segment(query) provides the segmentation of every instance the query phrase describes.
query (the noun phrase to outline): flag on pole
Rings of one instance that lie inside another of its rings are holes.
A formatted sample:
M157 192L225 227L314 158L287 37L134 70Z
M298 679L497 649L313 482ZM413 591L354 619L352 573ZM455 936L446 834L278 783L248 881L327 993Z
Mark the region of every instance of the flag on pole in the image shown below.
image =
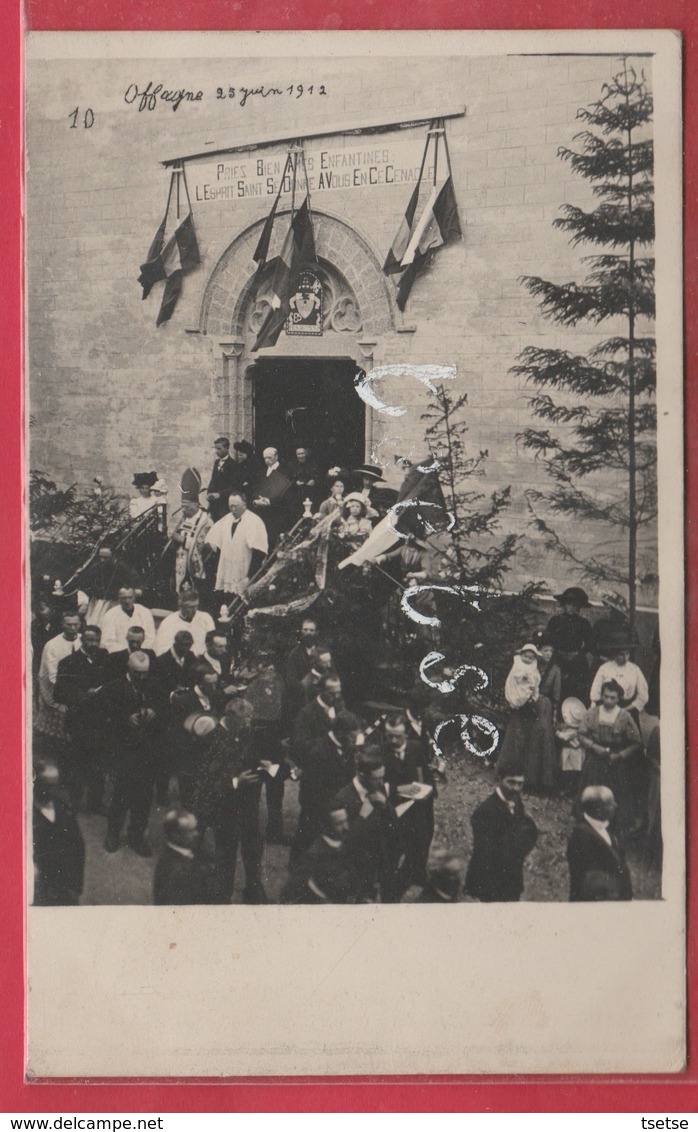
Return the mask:
M258 333L252 352L261 348L275 345L289 312L289 301L295 287L298 276L304 267L316 257L312 224L309 209L309 201L307 195L291 223L280 254L276 262L272 284L272 293L270 309Z
M440 189L433 190L418 222L412 231L400 264L402 271L398 284L397 295L397 304L400 310L404 310L415 279L428 264L436 250L448 243L461 238L462 234L451 176L449 176Z
M279 199L278 193L271 210L265 221L257 246L253 255L253 260L257 263L258 271L262 270L266 264L270 241Z
M183 277L201 263L188 196L189 211L183 219L171 216L172 187L175 177L184 176L183 170L173 172L166 212L149 250L146 262L141 265L139 280L143 290L142 299L147 298L155 283L166 280L160 309L156 322L157 327L170 319L181 291Z
M402 259L407 249L417 208L420 192L421 180L420 176L409 202L403 219L384 263L383 270L386 275L402 272Z
M292 159L292 151L289 150L284 168L279 183L279 187L271 210L264 224L257 246L253 255L253 260L258 264L258 272L262 271L266 264L273 227L279 202L289 168L293 174L293 182L295 191L295 165Z

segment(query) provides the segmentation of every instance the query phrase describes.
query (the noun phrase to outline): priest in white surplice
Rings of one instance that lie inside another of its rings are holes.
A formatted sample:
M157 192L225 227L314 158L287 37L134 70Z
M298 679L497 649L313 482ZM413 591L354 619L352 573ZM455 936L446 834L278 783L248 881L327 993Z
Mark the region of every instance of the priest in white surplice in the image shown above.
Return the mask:
M226 595L235 595L244 593L250 577L258 570L267 554L269 544L266 528L262 519L249 510L244 496L233 492L229 497L230 513L215 523L206 536L206 543L220 552L215 585L216 591Z

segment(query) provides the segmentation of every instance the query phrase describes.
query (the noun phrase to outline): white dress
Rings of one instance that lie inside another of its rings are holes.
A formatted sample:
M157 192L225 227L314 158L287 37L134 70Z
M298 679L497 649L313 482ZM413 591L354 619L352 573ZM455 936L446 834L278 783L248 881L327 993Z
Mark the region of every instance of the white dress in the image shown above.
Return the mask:
M215 587L219 592L240 594L247 580L253 551L259 551L265 555L268 553L268 537L263 519L246 509L234 529L232 514L228 514L214 524L206 537L207 544L220 551Z
M152 495L148 497L141 496L133 497L129 500L129 515L132 520L138 518L148 510L157 505L161 500L158 496Z

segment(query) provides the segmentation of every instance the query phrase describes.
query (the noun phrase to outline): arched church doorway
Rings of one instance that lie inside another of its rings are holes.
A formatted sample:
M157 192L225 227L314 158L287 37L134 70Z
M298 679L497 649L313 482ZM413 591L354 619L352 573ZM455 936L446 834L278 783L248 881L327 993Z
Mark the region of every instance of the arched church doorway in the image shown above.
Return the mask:
M277 448L282 460L292 460L296 447L309 447L314 460L323 470L335 466L352 469L363 463L365 448L365 405L356 392L355 378L364 372L358 369L354 359L345 357L270 357L257 360L247 371L253 389L253 443L257 453L269 446Z

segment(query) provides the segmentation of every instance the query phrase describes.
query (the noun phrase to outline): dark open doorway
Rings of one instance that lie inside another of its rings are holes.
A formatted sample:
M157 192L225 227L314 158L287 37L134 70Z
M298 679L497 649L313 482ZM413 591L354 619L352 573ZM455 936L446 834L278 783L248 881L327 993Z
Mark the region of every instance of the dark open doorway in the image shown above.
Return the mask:
M308 359L282 358L259 360L248 373L254 384L254 446L258 453L268 446L277 448L283 460L292 459L297 446L308 446L312 451L314 460L324 469L335 465L353 468L364 462L365 438L365 406L353 385L358 369L353 359Z

